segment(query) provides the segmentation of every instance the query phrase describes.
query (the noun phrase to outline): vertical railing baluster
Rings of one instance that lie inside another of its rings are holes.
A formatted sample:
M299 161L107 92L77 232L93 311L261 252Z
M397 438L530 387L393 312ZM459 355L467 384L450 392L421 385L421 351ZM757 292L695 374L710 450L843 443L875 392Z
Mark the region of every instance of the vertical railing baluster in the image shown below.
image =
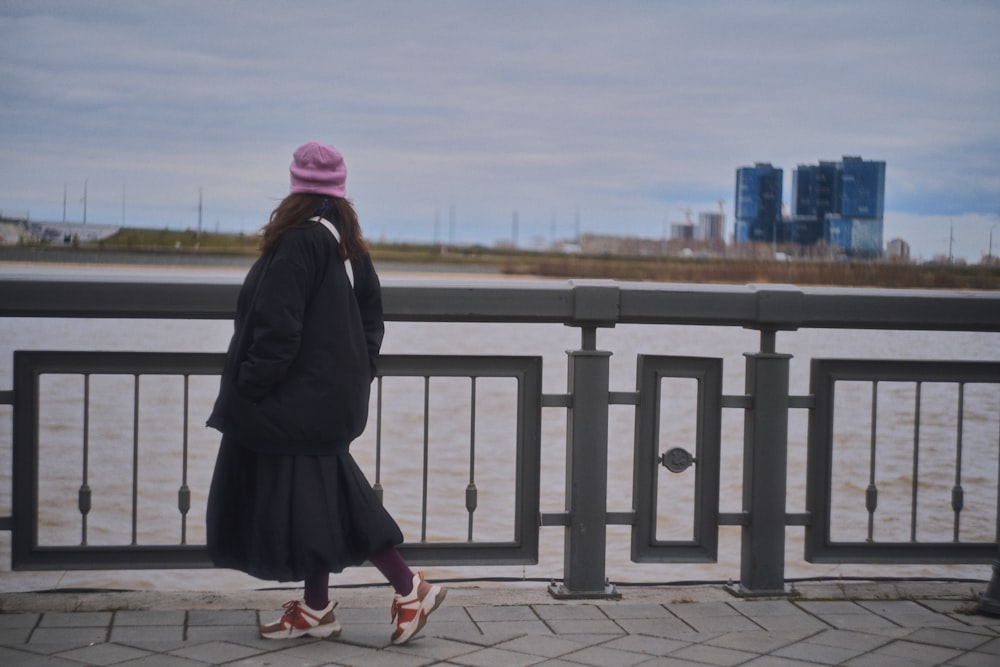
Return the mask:
M958 394L956 448L955 481L952 491L952 497L951 501L954 514L953 541L958 543L960 532L960 517L964 504L964 490L961 483L962 469L963 445L964 405L964 394L965 382L960 382L958 386Z
M424 416L423 439L422 487L421 524L421 542L426 542L427 526L428 492L429 436L429 397L430 375L424 375Z
M131 520L131 544L136 546L137 542L138 486L138 467L139 463L138 454L139 430L139 402L140 398L139 379L139 374L134 374L133 434L132 471L132 497Z
M869 477L869 483L866 490L865 503L868 516L867 541L872 543L873 539L874 514L877 508L878 496L878 491L876 483L876 464L877 420L877 400L878 380L872 382L870 446Z
M91 490L89 486L89 419L90 397L90 374L84 374L83 427L83 441L82 482L78 492L78 507L81 514L81 545L86 546L88 542L88 517L91 506Z
M377 379L376 422L375 463L375 480L373 488L380 502L383 502L383 488L380 480L381 470L382 419L383 415L382 402L382 397L383 379L380 375Z
M916 542L918 506L919 460L920 426L921 393L922 387L922 381L916 381L915 404L914 434L913 443L913 457L911 487L911 521L910 542Z
M181 544L186 544L186 520L190 507L190 490L188 484L188 455L189 447L188 436L189 414L189 375L185 374L183 378L183 399L182 420L183 424L182 443L182 460L181 464L182 482L178 494L178 508L181 515Z
M470 448L469 471L469 481L466 490L466 507L468 515L468 533L467 540L472 543L474 530L474 516L477 506L477 488L475 482L476 430L476 377L472 376L471 385Z

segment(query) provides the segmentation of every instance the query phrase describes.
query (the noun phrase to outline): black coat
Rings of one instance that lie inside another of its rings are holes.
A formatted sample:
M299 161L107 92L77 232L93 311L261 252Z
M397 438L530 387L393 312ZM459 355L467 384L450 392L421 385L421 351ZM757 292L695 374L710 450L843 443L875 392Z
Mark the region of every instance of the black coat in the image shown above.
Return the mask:
M208 424L257 452L318 455L344 451L364 431L367 421L371 382L375 376L375 362L384 334L380 284L369 255L351 260L356 284L352 290L334 236L318 222L307 227L290 229L250 268L239 295L234 334L228 350L219 394Z

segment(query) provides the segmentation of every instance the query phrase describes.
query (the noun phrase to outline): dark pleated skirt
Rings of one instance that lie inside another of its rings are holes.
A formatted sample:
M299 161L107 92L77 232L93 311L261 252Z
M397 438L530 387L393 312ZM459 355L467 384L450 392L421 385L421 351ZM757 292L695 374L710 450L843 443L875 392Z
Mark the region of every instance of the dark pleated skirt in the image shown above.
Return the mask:
M347 567L361 564L372 555L404 541L399 527L382 505L365 476L348 452L324 456L306 456L259 454L224 436L220 447L208 500L207 517L207 546L215 566L240 570L261 579L282 582L299 581L316 574L341 571Z

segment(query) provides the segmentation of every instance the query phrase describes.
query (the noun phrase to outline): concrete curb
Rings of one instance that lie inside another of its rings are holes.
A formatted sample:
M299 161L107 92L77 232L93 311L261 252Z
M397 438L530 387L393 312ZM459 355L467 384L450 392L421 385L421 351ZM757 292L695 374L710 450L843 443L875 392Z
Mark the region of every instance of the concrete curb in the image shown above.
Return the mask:
M218 592L163 590L60 590L0 593L0 613L25 612L54 612L139 610L236 610L241 609L272 610L300 594L300 588L290 588ZM550 596L545 585L538 583L447 583L449 590L449 604L464 607L487 606L613 604L681 604L699 602L731 601L737 599L718 584L691 586L637 585L621 586L622 600L618 602L600 599L578 600L557 600ZM791 600L900 600L945 599L975 603L988 582L944 581L853 582L798 582L792 588ZM331 596L344 607L361 608L384 608L392 595L387 586L331 588Z

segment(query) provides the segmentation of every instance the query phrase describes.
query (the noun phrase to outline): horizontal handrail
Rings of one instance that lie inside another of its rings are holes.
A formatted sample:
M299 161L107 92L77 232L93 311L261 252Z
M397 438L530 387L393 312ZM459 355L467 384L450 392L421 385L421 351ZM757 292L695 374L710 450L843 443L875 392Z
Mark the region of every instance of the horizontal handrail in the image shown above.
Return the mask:
M393 321L554 323L571 325L609 327L618 324L650 324L740 326L755 329L792 330L800 328L888 329L959 331L1000 331L1000 292L801 287L790 285L702 285L622 282L591 280L501 282L494 280L408 280L385 278L382 285L386 319ZM142 281L83 281L0 278L0 317L66 317L178 319L232 319L240 285L233 283L177 283Z

